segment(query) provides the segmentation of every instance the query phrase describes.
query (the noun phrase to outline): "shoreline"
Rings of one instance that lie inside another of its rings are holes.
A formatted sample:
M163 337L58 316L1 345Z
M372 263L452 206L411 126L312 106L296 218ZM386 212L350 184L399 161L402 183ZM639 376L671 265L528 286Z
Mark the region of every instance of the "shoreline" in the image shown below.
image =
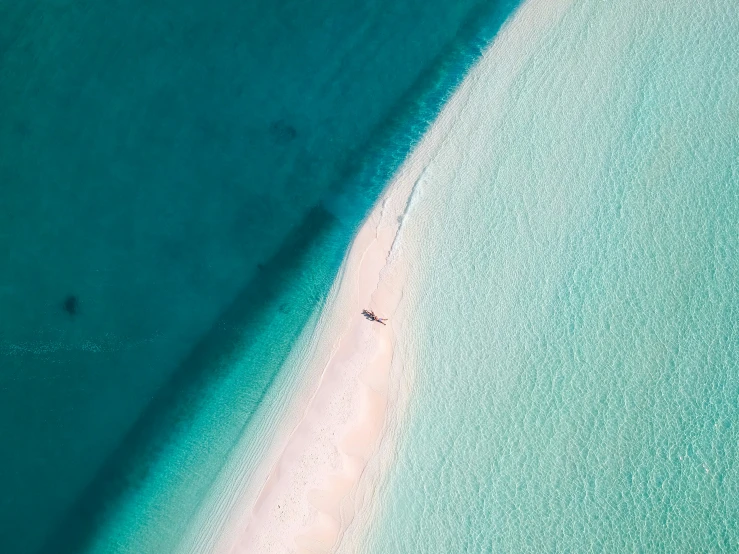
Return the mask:
M303 362L308 364L323 363L319 383L313 392L299 421L285 440L274 439L283 445L264 482L249 513L244 531L233 537L227 552L329 552L335 548L347 526L353 518L352 494L380 441L388 407L391 374L396 367L393 356L395 337L402 323L393 319L402 296L401 288L403 268L395 254L402 221L419 172L410 169L399 174L370 214L353 241L339 279L327 318L316 332L318 348L330 349L330 357L312 355ZM385 327L367 320L360 314L365 307L389 319ZM338 329L340 333L335 339L330 336Z
M384 443L392 442L410 396L413 367L404 367L393 347L405 317L400 307L406 272L401 253L404 218L411 211L426 170L445 137L452 118L442 113L398 170L353 237L324 307L310 317L318 320L300 339L285 364L299 379L279 379L251 430L242 436L205 501L176 551L185 553L298 552L335 551L342 543L345 531L351 526L353 536L365 517L353 517L370 509L372 482L379 467L386 468L393 449ZM291 488L285 477L299 470L300 456L315 439L307 439L313 427L321 422L331 398L343 398L343 418L327 418L334 428L333 442L324 443L324 468L309 468L314 480L297 485L301 492L290 499L297 502L290 514L285 513L287 503L277 502L277 494ZM389 319L386 327L365 320L360 311L366 307ZM351 380L342 383L336 376L350 374ZM371 349L383 351L376 356L366 355ZM324 545L321 550L315 550L315 540ZM296 543L313 545L310 551ZM353 365L348 371L341 371L345 365ZM346 476L336 469L346 467Z

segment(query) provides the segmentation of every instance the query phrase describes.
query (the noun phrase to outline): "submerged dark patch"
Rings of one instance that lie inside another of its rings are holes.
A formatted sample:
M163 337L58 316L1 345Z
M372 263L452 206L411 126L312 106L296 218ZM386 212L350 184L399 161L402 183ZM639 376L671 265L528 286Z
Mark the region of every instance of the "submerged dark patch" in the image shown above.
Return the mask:
M274 141L279 144L282 144L290 142L296 138L298 133L295 127L282 120L278 120L273 122L270 128L270 133Z
M79 303L78 298L74 295L68 295L63 302L62 306L65 312L72 316L77 315L79 307Z

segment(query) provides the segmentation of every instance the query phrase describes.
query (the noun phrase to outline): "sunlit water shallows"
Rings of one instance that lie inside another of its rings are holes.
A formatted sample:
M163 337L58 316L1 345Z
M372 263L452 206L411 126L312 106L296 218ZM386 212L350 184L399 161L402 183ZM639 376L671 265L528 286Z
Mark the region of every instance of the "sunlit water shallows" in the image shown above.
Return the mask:
M415 387L392 470L381 482L379 508L360 551L369 553L606 552L735 552L739 550L739 91L739 6L734 0L651 2L592 2L532 2L521 10L493 53L475 69L471 96L460 104L457 120L419 185L417 206L407 225L404 248L414 268L405 292L406 349L415 366ZM532 10L545 10L547 22L531 17Z

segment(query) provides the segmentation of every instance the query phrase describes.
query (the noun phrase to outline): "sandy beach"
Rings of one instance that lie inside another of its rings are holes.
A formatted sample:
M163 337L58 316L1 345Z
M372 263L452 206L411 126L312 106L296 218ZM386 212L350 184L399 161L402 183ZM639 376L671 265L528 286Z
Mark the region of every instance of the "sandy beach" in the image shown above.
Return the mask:
M331 552L354 515L351 496L380 439L388 406L388 388L392 370L401 370L393 361L394 338L400 324L393 318L402 294L403 265L397 256L395 247L405 212L420 173L417 167L409 167L400 173L358 232L344 265L330 318L346 322L338 327L342 332L335 336L336 325L323 324L318 341L331 349L329 360L323 369L319 383L298 426L292 431L257 498L243 533L239 533L228 552ZM361 313L366 308L388 319L386 326L366 320Z

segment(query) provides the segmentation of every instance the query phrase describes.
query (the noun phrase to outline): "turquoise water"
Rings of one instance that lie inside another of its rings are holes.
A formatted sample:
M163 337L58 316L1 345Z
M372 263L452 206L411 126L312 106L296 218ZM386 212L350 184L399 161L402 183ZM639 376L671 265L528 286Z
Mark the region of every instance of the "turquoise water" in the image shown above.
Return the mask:
M0 551L9 553L82 551L102 524L116 539L96 538L105 551L165 552L171 549L274 378L303 325L324 300L355 227L448 94L505 18L515 2L405 3L383 2L362 6L347 2L174 3L166 0L135 4L60 1L4 2L0 7L0 249L4 253L0 289L0 488Z
M477 69L473 94L458 109L456 122L418 186L419 198L406 224L403 249L412 269L404 295L406 351L416 373L413 396L392 469L380 488L379 508L359 553L532 552L736 552L739 548L739 110L739 9L734 1L613 2L575 1L538 36L516 27L511 32L524 41L506 43ZM506 63L520 54L524 59L514 72Z

